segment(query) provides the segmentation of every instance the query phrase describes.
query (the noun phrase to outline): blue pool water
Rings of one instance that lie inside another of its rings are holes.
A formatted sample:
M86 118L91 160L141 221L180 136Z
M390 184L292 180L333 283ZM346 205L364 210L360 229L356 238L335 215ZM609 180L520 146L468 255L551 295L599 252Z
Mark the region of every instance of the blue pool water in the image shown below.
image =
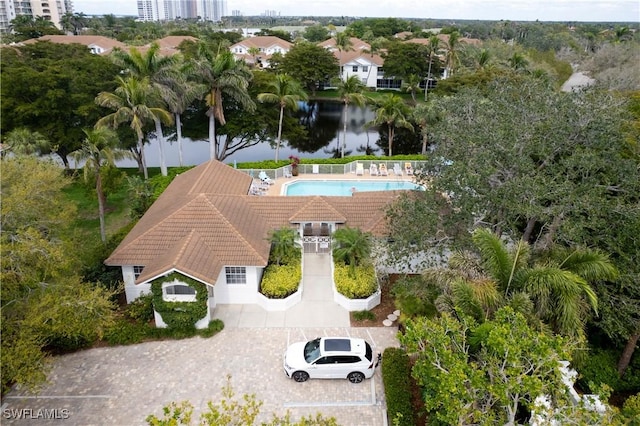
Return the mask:
M322 195L325 196L351 196L354 190L358 192L401 190L409 190L422 189L422 187L411 182L405 181L373 180L364 180L360 181L346 180L326 180L322 181L314 180L299 180L283 185L283 195L290 196Z

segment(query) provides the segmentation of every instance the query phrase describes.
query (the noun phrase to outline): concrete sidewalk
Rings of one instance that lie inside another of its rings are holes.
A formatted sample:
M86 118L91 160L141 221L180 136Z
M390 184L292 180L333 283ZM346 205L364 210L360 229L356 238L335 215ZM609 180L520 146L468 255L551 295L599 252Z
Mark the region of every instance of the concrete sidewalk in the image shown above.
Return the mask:
M270 312L257 305L219 305L215 308L213 317L222 320L226 327L254 328L259 327L349 327L350 321L349 312L333 301L333 296L331 270L331 254L305 254L303 258L304 263L303 274L303 292L301 302L286 311L276 312Z

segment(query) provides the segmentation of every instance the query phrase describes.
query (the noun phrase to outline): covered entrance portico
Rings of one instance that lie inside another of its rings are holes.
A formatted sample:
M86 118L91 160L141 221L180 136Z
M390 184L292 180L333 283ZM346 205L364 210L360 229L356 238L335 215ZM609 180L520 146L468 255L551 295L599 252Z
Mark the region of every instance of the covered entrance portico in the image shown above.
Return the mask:
M335 225L331 223L321 222L308 222L303 224L302 225L302 239L304 254L310 254L312 253L321 254L331 253L331 235Z

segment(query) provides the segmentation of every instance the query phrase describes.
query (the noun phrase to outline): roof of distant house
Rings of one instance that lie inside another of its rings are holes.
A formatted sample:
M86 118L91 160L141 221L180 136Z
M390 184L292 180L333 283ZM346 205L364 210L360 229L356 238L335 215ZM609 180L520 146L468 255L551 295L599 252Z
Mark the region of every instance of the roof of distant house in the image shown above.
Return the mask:
M127 45L117 40L102 36L92 35L45 35L41 37L23 41L22 43L27 44L35 43L39 41L48 41L61 44L73 44L75 43L84 45L88 47L95 46L99 47L104 51L100 53L104 55L111 53L110 52L115 48L127 49Z

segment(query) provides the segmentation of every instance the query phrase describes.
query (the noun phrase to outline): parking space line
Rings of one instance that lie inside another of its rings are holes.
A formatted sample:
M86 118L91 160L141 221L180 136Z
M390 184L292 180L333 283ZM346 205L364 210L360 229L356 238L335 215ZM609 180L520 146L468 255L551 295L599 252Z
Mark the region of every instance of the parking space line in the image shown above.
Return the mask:
M374 347L377 347L377 345L374 338L373 337L370 332L369 329L366 329L366 331Z

